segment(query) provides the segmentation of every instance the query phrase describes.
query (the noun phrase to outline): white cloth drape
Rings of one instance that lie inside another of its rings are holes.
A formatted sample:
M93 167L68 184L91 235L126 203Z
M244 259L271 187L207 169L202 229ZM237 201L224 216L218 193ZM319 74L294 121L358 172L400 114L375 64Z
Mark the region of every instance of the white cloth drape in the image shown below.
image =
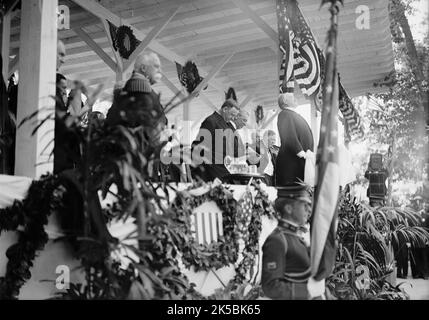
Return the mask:
M15 200L22 200L26 197L27 193L33 179L27 177L23 177L6 175L0 175L0 208L5 208L11 206Z

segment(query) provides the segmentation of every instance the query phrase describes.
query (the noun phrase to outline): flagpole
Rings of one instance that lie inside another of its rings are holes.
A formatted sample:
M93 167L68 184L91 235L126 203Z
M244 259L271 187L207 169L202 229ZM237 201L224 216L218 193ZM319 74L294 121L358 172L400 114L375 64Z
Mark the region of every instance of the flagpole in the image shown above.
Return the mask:
M336 248L335 240L336 236L336 227L339 192L338 153L338 120L337 116L339 95L338 88L337 57L337 44L338 18L339 8L337 4L340 0L322 0L322 6L327 2L332 3L329 10L331 14L330 23L330 28L328 32L328 44L326 50L325 78L322 85L323 101L319 143L317 153L317 185L314 194L314 203L312 212L311 235L311 277L308 282L307 287L311 297L323 296L325 289L325 279L330 276L335 266Z

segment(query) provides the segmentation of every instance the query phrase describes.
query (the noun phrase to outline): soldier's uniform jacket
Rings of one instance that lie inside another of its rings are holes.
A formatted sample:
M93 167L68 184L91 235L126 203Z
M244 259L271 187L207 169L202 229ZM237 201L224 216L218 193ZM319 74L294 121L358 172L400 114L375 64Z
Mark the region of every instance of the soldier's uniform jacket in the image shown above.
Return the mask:
M307 281L311 274L310 265L310 254L308 249L299 233L299 230L283 220L279 220L279 225L270 235L265 242L263 246L262 288L266 296L271 299L290 300L303 300L308 299Z

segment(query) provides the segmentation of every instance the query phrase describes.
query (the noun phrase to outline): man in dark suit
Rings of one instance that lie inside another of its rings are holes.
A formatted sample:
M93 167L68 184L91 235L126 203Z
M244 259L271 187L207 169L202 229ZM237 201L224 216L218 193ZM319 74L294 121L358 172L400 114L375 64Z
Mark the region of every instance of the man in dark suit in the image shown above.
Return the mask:
M282 94L279 98L279 106L282 110L279 115L277 124L281 142L280 148L276 162L276 186L282 186L299 182L304 180L304 174L306 158L306 154L308 150L313 151L314 144L312 132L309 125L304 118L295 111L297 106L295 102L292 94Z
M230 173L225 166L224 161L226 156L233 156L234 151L230 142L231 132L234 130L228 122L235 120L240 111L236 102L230 98L224 102L219 111L216 111L205 119L202 123L196 138L192 145L192 158L195 165L199 165L193 173L206 181L212 181L216 178L222 179L226 175Z
M68 118L70 117L69 107L72 102L75 103L81 104L81 90L76 88L70 92L70 95L67 94L67 79L59 71L61 67L65 62L66 50L63 42L60 39L57 44L57 62L56 66L57 70L56 78L55 117L55 131L54 148L53 152L54 156L54 160L53 173L58 174L66 170L77 168L81 157L80 150L80 141L75 131L71 130L66 123Z
M53 173L58 174L66 170L76 168L80 157L79 140L75 133L66 125L66 121L69 116L67 103L68 99L66 90L67 88L67 79L61 74L57 72L56 81L56 93L55 116L55 133L54 148L53 152L54 156L54 164Z

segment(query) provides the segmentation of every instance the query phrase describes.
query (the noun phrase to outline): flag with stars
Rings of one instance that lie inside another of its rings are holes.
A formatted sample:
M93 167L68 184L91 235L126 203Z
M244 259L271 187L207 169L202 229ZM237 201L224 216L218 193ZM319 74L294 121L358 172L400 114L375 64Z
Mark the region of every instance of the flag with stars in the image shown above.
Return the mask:
M328 44L326 52L325 76L322 88L323 94L323 102L319 144L317 152L317 184L315 189L313 207L311 226L311 259L312 277L317 281L321 281L330 275L334 267L336 251L336 241L337 211L339 195L340 181L338 161L338 123L339 97L338 74L336 64L336 43L337 33L336 24L332 23L328 38Z
M253 200L251 191L250 191L249 187L247 187L245 192L242 197L239 201L237 209L238 210L237 217L238 229L244 239L247 236L249 232L249 225L252 217L253 207Z
M309 98L314 96L319 92L321 80L319 56L317 50L317 45L309 27L304 18L298 6L296 0L277 0L277 14L279 41L280 49L282 58L280 70L280 93L294 92L294 81L296 81L302 93Z
M276 9L277 16L280 54L282 58L280 68L279 85L280 93L285 93L290 92L291 94L294 90L294 76L293 72L294 66L294 50L292 40L294 36L289 15L288 0L277 0L277 11Z
M314 102L318 110L321 110L322 100L322 83L324 79L325 58L322 51L318 47L315 39L298 5L296 0L277 0L277 13L278 29L281 60L279 78L279 88L280 93L293 93L295 81L304 95L304 96ZM339 91L340 95L339 108L344 117L346 133L349 140L353 138L363 138L363 130L359 115L345 89L339 80Z

